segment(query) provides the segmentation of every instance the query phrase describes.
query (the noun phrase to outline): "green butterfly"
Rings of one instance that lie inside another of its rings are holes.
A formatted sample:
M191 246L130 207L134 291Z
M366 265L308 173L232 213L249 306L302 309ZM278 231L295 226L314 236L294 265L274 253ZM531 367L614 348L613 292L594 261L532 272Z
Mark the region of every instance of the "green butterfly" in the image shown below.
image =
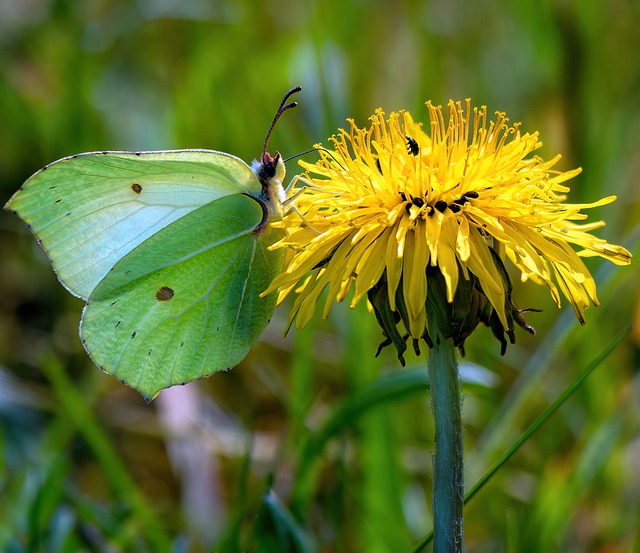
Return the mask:
M275 308L276 294L259 298L283 266L282 254L267 249L281 234L268 226L269 219L281 216L286 195L283 185L285 166L279 152L272 156L266 151L270 134L281 114L298 103L286 101L301 88L296 86L285 94L268 131L260 161L254 161L251 167L234 155L210 150L188 150L145 152L99 152L79 154L49 164L29 178L4 207L16 213L25 222L46 253L61 283L73 294L86 300L79 331L84 347L97 366L150 399L166 387L194 380L239 364L266 327Z

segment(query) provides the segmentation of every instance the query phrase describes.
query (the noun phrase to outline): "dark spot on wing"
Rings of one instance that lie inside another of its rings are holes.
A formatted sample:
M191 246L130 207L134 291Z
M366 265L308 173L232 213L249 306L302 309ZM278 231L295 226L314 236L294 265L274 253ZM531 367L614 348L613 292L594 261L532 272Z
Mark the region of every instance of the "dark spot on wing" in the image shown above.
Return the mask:
M118 321L115 326L116 329L121 323L121 321Z
M131 188L135 194L140 194L142 190L142 186L140 184L136 183L132 183L131 186Z
M156 293L156 299L159 301L167 301L171 299L174 295L174 290L167 286L162 286Z
M134 331L131 335L132 340L134 337L135 339L135 337L137 333L137 331Z
M57 204L61 202L62 200L63 199L59 199L57 200L53 203Z

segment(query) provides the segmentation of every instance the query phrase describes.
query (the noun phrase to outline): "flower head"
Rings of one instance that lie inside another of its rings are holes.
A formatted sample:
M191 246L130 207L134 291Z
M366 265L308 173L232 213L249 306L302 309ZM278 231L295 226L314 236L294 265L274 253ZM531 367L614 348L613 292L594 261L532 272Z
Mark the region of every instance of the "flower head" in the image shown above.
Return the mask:
M490 122L485 107L472 109L470 99L464 103L449 101L447 120L441 108L427 103L431 123L427 133L405 110L388 116L377 109L369 128L359 129L351 119L349 128L332 137L333 151L320 150L320 161L301 164L308 172L301 180L305 186L297 200L297 210L273 224L288 230L288 235L272 247L291 250L285 271L275 279L266 293L280 288L280 301L294 290L297 295L289 318L300 328L309 321L324 289L329 289L322 313L326 318L334 301L343 301L353 287L352 308L367 295L387 340L382 345L395 344L401 361L409 335L416 348L420 338L430 344L429 328L435 316L439 332L462 349L465 339L480 322L487 324L506 349L505 334L514 342L514 323L532 332L511 298L511 283L504 264L508 258L520 271L522 280L546 284L559 307L562 293L571 303L581 324L590 301L598 305L595 284L581 257L601 256L621 265L630 263L630 252L589 234L604 222L582 223L587 217L580 211L614 202L614 195L590 204L565 204L568 188L564 183L579 173L580 169L563 172L552 169L561 156L546 161L531 153L541 146L537 133L523 134L501 112Z

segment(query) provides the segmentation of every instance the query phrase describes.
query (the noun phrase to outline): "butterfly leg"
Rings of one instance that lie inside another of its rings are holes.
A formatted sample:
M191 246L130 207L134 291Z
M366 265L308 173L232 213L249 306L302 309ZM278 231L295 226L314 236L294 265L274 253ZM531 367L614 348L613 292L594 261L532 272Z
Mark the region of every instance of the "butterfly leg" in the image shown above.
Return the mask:
M312 230L318 235L322 233L314 228L306 219L300 211L293 203L297 198L309 188L315 188L315 185L300 175L295 175L285 190L286 194L288 195L290 191L298 180L302 181L305 185L295 191L295 193L289 197L283 202L283 206L288 207L283 215L293 212L297 213L301 220L302 220L306 227Z

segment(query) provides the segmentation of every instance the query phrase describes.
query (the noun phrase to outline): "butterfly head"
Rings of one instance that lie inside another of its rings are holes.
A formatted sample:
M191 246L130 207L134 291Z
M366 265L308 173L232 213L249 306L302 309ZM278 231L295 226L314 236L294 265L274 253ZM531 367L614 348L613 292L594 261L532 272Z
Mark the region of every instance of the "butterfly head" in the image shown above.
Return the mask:
M265 151L261 157L260 161L256 160L252 161L252 170L264 188L270 186L272 183L277 182L281 183L284 179L286 172L283 160L280 153L276 152L274 156Z
M276 152L273 156L267 151L269 139L275 125L282 114L287 110L297 106L297 102L292 102L286 103L290 96L300 91L301 87L297 86L289 90L284 96L282 100L266 135L262 154L260 160L253 160L251 168L254 173L262 185L262 196L268 206L271 216L282 215L282 204L286 198L286 194L283 187L283 183L286 172L284 162L279 152Z
M269 208L273 215L281 214L281 204L286 200L286 194L284 190L283 183L286 173L284 162L279 152L272 156L266 151L262 156L260 161L256 160L252 161L252 169L262 186L262 197L267 203Z

